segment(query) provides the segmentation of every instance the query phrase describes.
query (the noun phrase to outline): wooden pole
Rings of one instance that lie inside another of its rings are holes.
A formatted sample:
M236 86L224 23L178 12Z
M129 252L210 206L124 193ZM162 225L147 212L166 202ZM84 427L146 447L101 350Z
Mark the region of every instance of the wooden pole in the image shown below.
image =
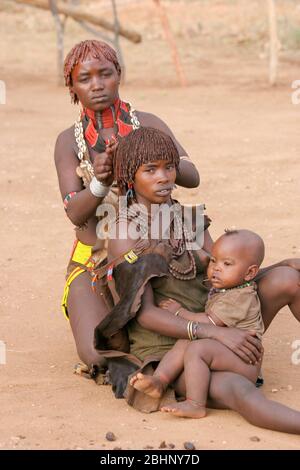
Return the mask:
M173 61L178 78L181 86L183 87L187 86L187 82L182 65L180 59L175 40L171 30L167 16L165 10L161 4L159 0L153 0L157 7L160 15L162 26L164 30L167 41L171 50L172 56Z
M268 4L269 25L270 43L270 47L269 70L269 81L271 86L276 85L277 78L278 64L278 37L277 26L276 9L274 0L267 0Z
M118 17L116 2L115 0L111 0L113 13L114 17L115 34L115 38L114 43L116 50L117 50L118 60L120 64L122 72L121 77L121 83L124 84L125 82L126 71L122 52L119 39L119 33L120 23Z
M76 20L86 21L87 22L101 27L107 30L114 32L115 30L115 25L104 19L100 18L93 14L87 13L82 7L76 6L67 5L61 1L57 1L57 13L65 15L71 17ZM139 43L142 39L140 34L134 31L127 29L120 25L119 28L119 34L134 43ZM13 0L17 3L25 4L33 7L40 8L45 10L49 10L49 5L47 0Z
M60 18L57 11L56 0L48 0L49 6L51 10L55 22L57 37L57 57L58 79L58 84L62 86L64 82L63 79L63 75L64 53L64 23Z

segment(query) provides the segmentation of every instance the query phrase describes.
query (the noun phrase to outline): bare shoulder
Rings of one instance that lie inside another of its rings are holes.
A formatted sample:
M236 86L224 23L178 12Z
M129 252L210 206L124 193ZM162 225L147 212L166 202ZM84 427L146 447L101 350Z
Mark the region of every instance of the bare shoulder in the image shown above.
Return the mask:
M75 144L74 129L74 125L72 125L72 126L66 129L59 134L57 138L57 142L63 141L61 142L66 143L71 142L69 143Z
M55 164L59 182L60 191L63 199L68 193L73 191L78 192L83 189L82 181L77 174L76 170L79 164L77 153L77 146L74 135L74 125L59 134L56 141L54 155Z
M152 127L156 129L158 129L169 134L173 136L172 132L171 131L167 125L162 119L155 115L151 113L148 113L140 111L136 111L137 116L140 122L143 127Z
M153 114L139 111L136 111L137 116L141 125L144 127L151 127L159 130L170 136L174 142L178 150L180 156L187 156L187 152L186 151L178 141L169 127L162 119L157 116Z
M56 141L54 154L56 162L63 157L66 153L70 154L71 153L75 155L76 153L76 143L74 135L74 125L67 129L66 129L59 134Z

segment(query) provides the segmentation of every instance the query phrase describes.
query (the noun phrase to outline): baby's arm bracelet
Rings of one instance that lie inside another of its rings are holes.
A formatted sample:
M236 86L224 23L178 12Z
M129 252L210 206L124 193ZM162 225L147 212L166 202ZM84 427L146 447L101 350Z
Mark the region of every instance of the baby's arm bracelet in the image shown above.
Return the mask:
M174 314L176 316L178 316L180 312L183 308L184 307L180 307Z
M213 325L217 326L215 322L211 317L211 316L207 314L207 316L209 320Z

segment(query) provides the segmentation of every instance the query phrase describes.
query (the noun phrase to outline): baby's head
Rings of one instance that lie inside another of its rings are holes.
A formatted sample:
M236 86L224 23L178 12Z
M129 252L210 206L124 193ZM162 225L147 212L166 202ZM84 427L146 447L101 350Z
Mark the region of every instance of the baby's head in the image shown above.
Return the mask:
M230 288L235 287L253 279L256 275L259 268L264 258L264 243L261 237L252 231L246 230L234 230L227 231L213 244L210 262L208 268L208 276L214 288Z

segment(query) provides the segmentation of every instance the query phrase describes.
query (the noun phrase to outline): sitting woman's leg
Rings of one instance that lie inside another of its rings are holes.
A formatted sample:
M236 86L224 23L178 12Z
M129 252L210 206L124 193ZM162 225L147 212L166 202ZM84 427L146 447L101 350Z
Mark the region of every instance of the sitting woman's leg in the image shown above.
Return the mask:
M300 321L300 276L299 272L292 268L288 267L277 267L265 273L262 277L257 280L259 297L261 302L263 321L264 321L265 329L267 329L278 311L286 305L288 305L293 314L298 321Z
M105 361L94 347L94 332L95 328L108 312L106 305L99 295L95 294L91 288L91 279L89 273L83 273L76 278L71 284L68 299L68 312L71 326L77 349L78 355L83 362L90 367L92 364L97 365L102 365Z
M296 434L300 434L300 412L274 401L267 399L260 390L256 388L254 384L244 377L230 372L212 372L209 390L209 397L208 406L214 408L220 408L231 409L237 412L245 418L251 424L264 428L277 431Z

